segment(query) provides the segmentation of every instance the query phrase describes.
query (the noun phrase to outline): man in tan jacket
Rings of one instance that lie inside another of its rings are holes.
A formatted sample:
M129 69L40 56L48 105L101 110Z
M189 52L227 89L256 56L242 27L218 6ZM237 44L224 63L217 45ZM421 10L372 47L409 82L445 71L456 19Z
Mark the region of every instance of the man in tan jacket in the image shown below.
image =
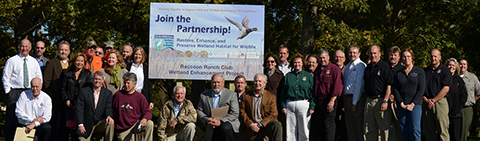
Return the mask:
M159 118L158 135L161 141L173 141L177 140L188 141L192 141L194 137L195 133L195 124L197 117L197 113L191 101L185 99L186 88L182 86L175 86L173 90L174 94L173 99L167 102L163 108L162 112L160 113Z
M267 77L263 74L259 73L254 76L254 84L255 90L249 91L242 97L242 101L240 105L240 116L243 121L244 127L244 136L245 140L253 141L254 140L263 140L267 134L271 140L276 141L282 141L282 127L281 123L277 119L278 113L277 111L276 96L269 92L265 90L265 86L267 81Z

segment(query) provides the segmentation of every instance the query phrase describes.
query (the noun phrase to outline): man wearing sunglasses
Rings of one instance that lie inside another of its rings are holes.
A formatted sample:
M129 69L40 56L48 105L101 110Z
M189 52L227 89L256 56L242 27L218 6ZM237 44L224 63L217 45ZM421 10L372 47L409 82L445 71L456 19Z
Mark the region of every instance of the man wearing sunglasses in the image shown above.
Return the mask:
M88 37L86 41L86 43L84 47L84 52L82 53L86 54L87 58L87 62L85 64L85 69L87 69L91 71L92 72L100 71L102 67L103 63L102 59L100 57L96 56L96 48L98 47L95 41L92 37Z
M44 67L49 59L44 56L45 50L46 50L45 45L46 44L42 41L38 41L37 43L36 41L36 54L34 56L35 59L37 60L42 72L43 72L44 68Z

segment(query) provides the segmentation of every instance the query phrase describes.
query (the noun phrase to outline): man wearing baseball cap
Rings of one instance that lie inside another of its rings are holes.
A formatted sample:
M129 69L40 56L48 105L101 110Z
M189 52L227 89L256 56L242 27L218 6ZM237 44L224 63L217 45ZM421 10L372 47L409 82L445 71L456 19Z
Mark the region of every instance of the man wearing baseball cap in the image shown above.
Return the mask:
M82 53L86 54L87 58L87 62L85 62L85 69L87 69L91 71L92 72L100 71L102 67L103 63L102 59L100 57L96 56L95 51L98 46L97 45L95 41L92 37L88 37L86 41L86 43L84 47L84 52Z

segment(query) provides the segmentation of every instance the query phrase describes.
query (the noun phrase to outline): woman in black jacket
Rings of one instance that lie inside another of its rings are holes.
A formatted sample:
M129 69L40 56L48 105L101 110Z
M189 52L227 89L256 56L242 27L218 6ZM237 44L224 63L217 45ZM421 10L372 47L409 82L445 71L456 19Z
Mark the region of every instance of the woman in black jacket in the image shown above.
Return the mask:
M414 66L414 61L415 59L413 51L409 49L405 49L405 50L401 52L401 60L405 66L402 70L396 72L394 76L394 80L393 93L398 106L396 111L401 132L403 141L421 141L421 127L422 105L422 97L425 91L426 82L426 78L424 70Z
M66 106L66 118L67 122L74 122L75 104L77 99L78 93L82 87L86 87L87 86L92 85L92 74L89 70L85 69L84 70L87 59L86 55L82 53L77 53L69 62L69 68L68 68L63 81L61 93L63 102ZM71 136L72 140L77 140L78 138L75 132L76 126L71 126L67 125L71 130Z
M133 62L128 64L127 65L126 69L130 72L135 73L137 76L137 83L135 89L136 90L144 95L146 99L149 103L149 108L151 109L154 107L152 93L151 84L149 80L148 79L148 67L149 66L144 63L146 61L147 57L146 53L142 47L136 47L134 48L132 58L133 56Z
M462 79L459 75L459 65L456 59L452 58L450 58L445 62L445 66L447 66L452 74L452 82L450 88L450 89L447 95L447 99L449 107L449 114L450 123L449 127L450 139L452 141L461 141L462 115L461 110L465 104L467 100L467 93L464 81Z

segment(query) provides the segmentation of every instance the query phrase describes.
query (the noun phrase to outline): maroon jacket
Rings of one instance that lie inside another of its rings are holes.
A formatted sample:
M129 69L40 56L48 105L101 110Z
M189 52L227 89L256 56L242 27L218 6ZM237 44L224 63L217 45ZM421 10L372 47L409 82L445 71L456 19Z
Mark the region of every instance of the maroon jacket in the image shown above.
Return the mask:
M115 123L115 131L118 132L122 132L128 129L132 126L137 122L143 118L147 118L145 119L150 120L152 119L152 113L149 108L149 104L144 96L136 91L132 94L128 94L126 91L122 90L116 92L113 96L113 111Z
M338 66L330 62L329 64L322 69L321 70L321 66L318 66L314 73L314 96L318 97L323 96L331 96L329 97L337 96L337 97L341 96L341 94L343 89L343 85L341 77L342 73Z

